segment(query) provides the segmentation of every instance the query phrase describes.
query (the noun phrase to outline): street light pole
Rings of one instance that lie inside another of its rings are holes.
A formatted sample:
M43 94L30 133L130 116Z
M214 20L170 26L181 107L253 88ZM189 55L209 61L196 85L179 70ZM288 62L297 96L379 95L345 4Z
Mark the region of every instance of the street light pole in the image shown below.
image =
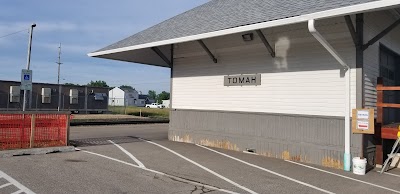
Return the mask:
M36 24L33 23L30 28L29 34L30 32L28 47L27 65L26 67L28 71L30 68L31 51L32 44L33 28L36 27ZM27 91L25 88L24 92L23 103L23 111L25 111L26 107L27 95Z
M62 64L61 61L61 44L60 42L58 57L58 62L56 62L58 65L58 79L57 83L59 86L58 104L58 111L60 111L61 103L61 96L62 92L61 91L60 76L60 65Z

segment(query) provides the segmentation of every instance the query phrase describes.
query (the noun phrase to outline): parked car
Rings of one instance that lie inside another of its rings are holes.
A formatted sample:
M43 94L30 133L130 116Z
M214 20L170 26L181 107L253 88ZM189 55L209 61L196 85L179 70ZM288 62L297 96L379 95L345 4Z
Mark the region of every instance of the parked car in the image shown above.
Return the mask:
M160 109L164 108L164 105L156 103L151 103L153 104L146 104L146 106L144 107L149 108L160 108Z

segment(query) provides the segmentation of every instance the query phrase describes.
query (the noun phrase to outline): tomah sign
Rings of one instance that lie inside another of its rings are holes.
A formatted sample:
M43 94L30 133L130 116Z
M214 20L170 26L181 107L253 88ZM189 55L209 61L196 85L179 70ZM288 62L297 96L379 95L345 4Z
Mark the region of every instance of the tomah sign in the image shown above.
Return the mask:
M235 86L254 85L261 85L261 74L253 74L249 75L242 75L224 76L224 86Z

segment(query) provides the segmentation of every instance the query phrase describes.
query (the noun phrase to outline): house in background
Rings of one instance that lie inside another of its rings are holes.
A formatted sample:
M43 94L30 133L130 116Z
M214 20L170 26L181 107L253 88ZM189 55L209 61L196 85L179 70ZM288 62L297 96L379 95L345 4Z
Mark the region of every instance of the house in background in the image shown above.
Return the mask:
M109 105L112 106L131 106L144 107L145 105L146 104L154 102L154 100L150 99L147 95L143 95L139 92L134 89L128 88L122 88L116 87L109 91Z
M150 99L148 96L148 95L139 94L139 98L137 107L138 106L143 107L147 104L150 104L155 102L155 100L154 99Z
M170 100L162 100L162 104L166 107L164 108L170 108Z
M124 88L122 89L118 87L116 87L109 91L109 105L112 106L135 106L136 102L137 101L139 97L139 93L134 89L130 89Z

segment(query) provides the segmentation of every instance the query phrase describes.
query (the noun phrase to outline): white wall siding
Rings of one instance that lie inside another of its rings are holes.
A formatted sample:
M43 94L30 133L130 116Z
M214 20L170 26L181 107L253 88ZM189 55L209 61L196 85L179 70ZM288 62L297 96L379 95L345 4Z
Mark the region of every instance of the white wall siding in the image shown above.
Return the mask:
M124 106L125 96L125 92L119 88L117 87L116 87L109 91L109 103L107 103L111 106Z
M276 58L272 58L265 47L254 32L255 40L248 42L244 42L239 34L203 40L218 59L218 63L214 63L210 59L196 42L180 44L175 47L173 81L172 108L181 109L217 110L297 114L333 116L344 116L344 109L345 79L341 76L339 63L308 33L306 22L301 24L263 30L267 38L276 50ZM326 20L316 22L325 25L316 27L339 52L350 66L355 67L355 48L343 18ZM260 86L235 86L227 87L223 85L223 79L225 75L247 74L254 74L259 72L262 76ZM356 92L356 73L354 69L351 73L351 105L355 108Z
M366 49L364 53L364 89L365 107L376 108L376 89L377 77L379 77L379 53L380 55L379 45L382 44L395 52L400 53L400 27L396 27L395 29L385 36L380 40ZM381 11L379 12L368 13L364 14L364 42L368 41L378 34L387 27L392 24L395 20L394 16L388 11Z

